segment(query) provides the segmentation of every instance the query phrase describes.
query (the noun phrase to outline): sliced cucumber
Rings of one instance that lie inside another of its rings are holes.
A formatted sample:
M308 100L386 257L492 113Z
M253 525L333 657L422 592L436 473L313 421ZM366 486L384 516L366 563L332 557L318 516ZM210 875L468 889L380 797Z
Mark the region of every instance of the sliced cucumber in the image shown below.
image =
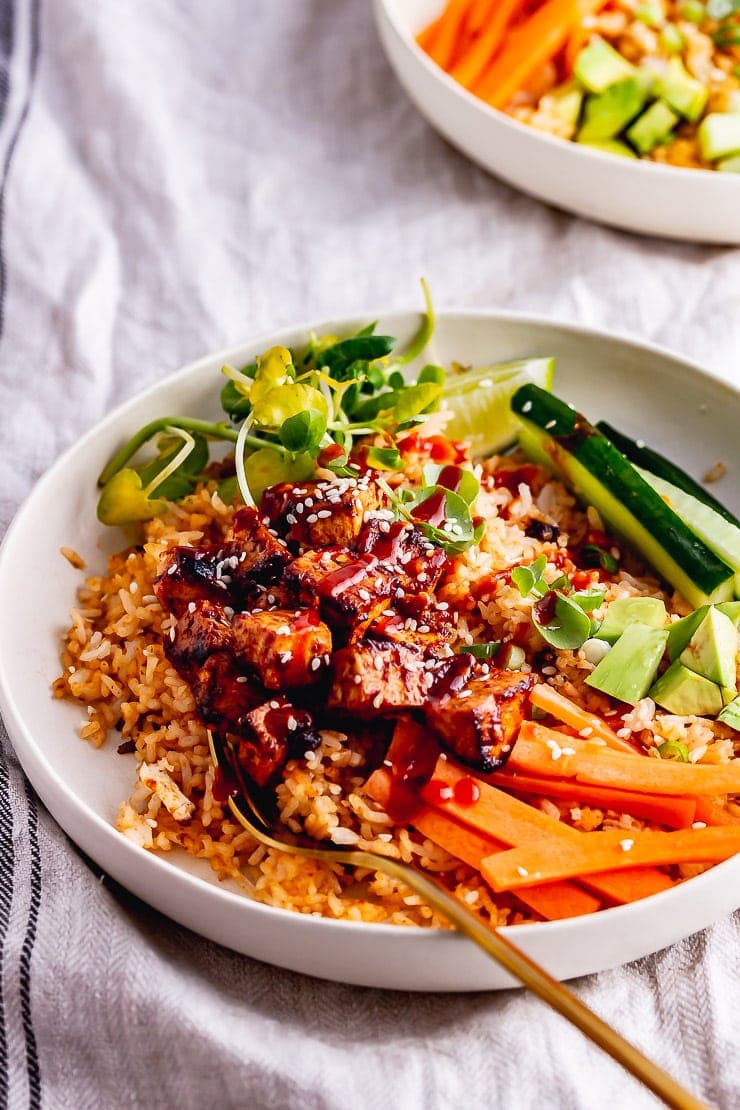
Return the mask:
M448 374L441 402L442 409L451 410L452 414L445 427L446 434L451 438L469 442L472 456L481 457L505 450L516 441L520 425L510 406L512 394L525 382L533 382L547 391L551 388L556 360L549 358L533 358Z
M594 506L605 521L638 549L652 566L694 606L733 598L735 573L670 507L615 446L580 414L557 398L533 385L524 385L514 395L511 402L513 410L522 422L521 446L534 458L547 464L559 474L585 502Z
M637 467L638 471L646 481L687 525L697 537L705 543L707 547L734 570L734 592L736 597L740 597L740 528L731 523L709 506L665 480Z
M657 452L639 442L633 440L604 421L599 421L596 426L632 463L663 479L708 505L732 524L740 528L740 521L702 486L677 466Z

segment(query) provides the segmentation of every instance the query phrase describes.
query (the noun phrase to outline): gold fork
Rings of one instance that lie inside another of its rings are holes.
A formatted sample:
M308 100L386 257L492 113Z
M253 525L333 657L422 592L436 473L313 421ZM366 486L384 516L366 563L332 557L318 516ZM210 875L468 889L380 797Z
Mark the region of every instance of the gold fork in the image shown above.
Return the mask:
M379 870L401 881L423 897L425 901L533 993L568 1020L591 1040L609 1054L670 1107L680 1110L709 1110L707 1104L697 1099L587 1007L567 988L553 977L498 930L488 926L436 881L407 864L367 850L359 850L337 845L314 847L290 844L276 838L274 827L265 815L246 778L239 775L238 791L228 796L228 806L232 814L257 841L272 849L297 856L371 870ZM214 767L231 782L234 765L219 737L209 730L207 734Z

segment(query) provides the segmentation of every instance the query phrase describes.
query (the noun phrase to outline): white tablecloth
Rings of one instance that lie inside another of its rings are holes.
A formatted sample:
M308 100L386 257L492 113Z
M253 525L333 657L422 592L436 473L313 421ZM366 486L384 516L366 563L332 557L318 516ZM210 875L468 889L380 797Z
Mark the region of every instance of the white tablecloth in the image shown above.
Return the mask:
M483 174L451 149L417 115L387 68L364 0L6 0L0 7L0 329L0 523L4 528L35 480L59 453L120 400L201 353L298 320L361 312L367 306L416 307L419 275L427 275L438 305L513 307L611 328L667 344L737 382L740 378L740 251L640 240L557 213ZM655 1100L537 1001L519 992L466 996L404 995L327 984L271 968L218 948L168 921L116 888L76 851L26 787L6 736L0 773L0 944L0 1097L12 1107L357 1107L648 1108ZM740 932L737 916L648 959L574 984L581 997L698 1093L727 1109L740 1103L737 1015Z

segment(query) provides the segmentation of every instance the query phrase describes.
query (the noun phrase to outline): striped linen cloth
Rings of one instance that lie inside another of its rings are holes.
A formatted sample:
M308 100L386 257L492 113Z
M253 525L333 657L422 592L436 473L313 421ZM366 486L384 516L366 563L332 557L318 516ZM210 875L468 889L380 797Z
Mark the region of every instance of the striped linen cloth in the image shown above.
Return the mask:
M58 454L119 401L194 356L292 321L357 312L371 303L402 307L418 303L418 274L427 275L438 303L514 307L609 327L665 343L738 381L740 341L740 251L637 240L557 213L489 178L453 151L420 120L391 75L376 42L368 3L359 0L1 0L0 13L0 520L3 530L33 483ZM654 1099L535 999L516 991L475 996L406 995L321 983L231 954L173 924L119 889L76 850L37 801L3 731L0 776L0 1105L14 1108L227 1107L356 1107L647 1108ZM575 983L577 994L696 1092L726 1110L740 1105L740 927L738 915L649 959Z

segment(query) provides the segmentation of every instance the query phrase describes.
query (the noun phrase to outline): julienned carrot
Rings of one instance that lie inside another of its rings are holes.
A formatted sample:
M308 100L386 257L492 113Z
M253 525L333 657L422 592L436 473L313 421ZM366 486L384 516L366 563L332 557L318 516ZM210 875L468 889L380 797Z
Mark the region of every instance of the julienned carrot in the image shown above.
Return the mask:
M697 800L691 797L653 796L631 791L582 784L571 780L562 780L507 772L498 772L488 776L486 780L504 789L520 794L553 797L628 814L677 829L690 827L696 818Z
M475 93L494 107L504 108L533 73L557 54L564 44L572 28L580 19L578 0L547 0L525 23L509 36L508 40L482 78L472 89Z
M581 20L573 29L567 41L563 57L563 70L568 76L572 73L576 58L594 32L592 28L587 25L588 17L597 14L609 0L580 0L581 14Z
M481 77L485 69L492 61L502 43L510 22L521 5L521 0L498 0L492 7L488 20L469 48L450 70L450 75L466 88L471 89Z
M529 848L546 856L554 845L560 843L578 843L581 837L588 835L511 796L483 781L475 779L479 792L478 800L473 805L460 805L453 798L444 802L444 810L456 819L480 832L519 848ZM657 870L646 868L636 884L632 882L630 876L613 874L591 876L587 881L588 888L613 902L627 903L668 888L673 884L669 877ZM436 764L434 777L453 787L462 779L468 777L465 772L442 757Z
M724 764L703 765L651 758L636 754L614 752L574 738L566 737L535 722L524 722L507 765L510 770L541 776L563 779L575 779L580 782L656 795L707 796L740 793L740 760L736 759Z
M409 821L424 836L479 872L483 859L505 846L500 842L464 826L445 814L424 804L416 795L416 807ZM519 896L519 900L547 920L557 920L594 912L601 908L602 903L599 898L572 883L554 883L530 888ZM414 795L409 789L395 783L390 773L384 768L378 768L365 783L365 791L384 808L388 807L392 797L400 795L405 809L411 806Z
M617 735L602 718L584 709L552 687L543 682L534 686L531 692L531 701L536 707L575 729L578 733L585 733L589 736L603 739L609 747L634 754L635 749L625 740Z
M740 825L740 815L729 808L724 799L710 798L696 798L695 820L712 826L721 825Z
M416 37L417 44L426 52L429 53L440 26L443 21L443 15L435 20L424 28Z
M650 830L635 831L613 830L579 834L579 840L554 842L544 851L529 847L494 854L482 861L482 874L496 892L514 890L534 884L590 875L609 870L614 871L649 865L666 866L679 863L719 862L736 854L740 849L740 827L716 827L667 832Z
M438 20L435 32L426 48L429 55L441 68L447 70L452 63L463 27L463 23L471 0L450 0L447 7Z

